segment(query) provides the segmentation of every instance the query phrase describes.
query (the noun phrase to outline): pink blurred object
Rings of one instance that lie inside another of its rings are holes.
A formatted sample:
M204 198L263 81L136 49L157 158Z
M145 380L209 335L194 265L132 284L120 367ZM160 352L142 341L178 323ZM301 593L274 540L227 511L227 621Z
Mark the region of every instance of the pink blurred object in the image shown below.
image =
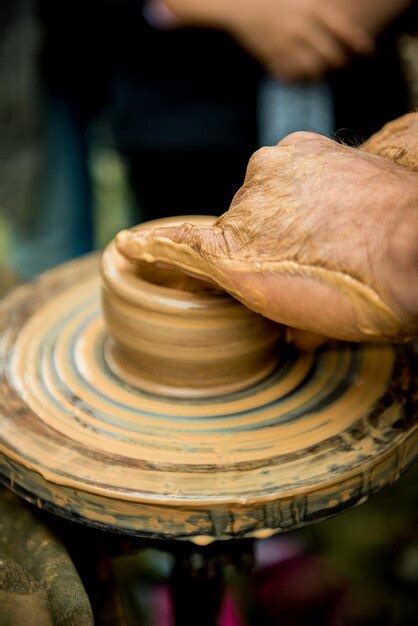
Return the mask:
M341 622L339 616L339 605L342 598L347 589L347 581L327 564L325 560L314 556L300 555L257 570L254 577L254 592L257 604L267 618L269 624L279 624L283 626L303 626L314 623L323 626L339 626Z
M276 565L284 561L300 556L304 553L304 545L300 540L294 537L274 537L266 541L262 541L255 544L255 559L257 566L257 570L268 567L272 565Z
M174 626L174 615L169 587L166 585L159 585L152 592L150 600L150 604L152 611L152 622L154 626ZM247 626L240 613L233 595L227 590L222 602L219 620L219 626Z
M256 544L256 559L257 565L251 579L250 590L257 613L263 616L264 622L274 626L311 626L320 624L322 626L343 626L341 615L341 601L349 589L346 579L322 558L305 554L303 543L294 537L278 537L273 539ZM153 626L175 626L169 585L156 586L151 595L150 604ZM222 603L219 620L219 626L248 626L248 622L242 613L239 601L231 590L227 588Z
M231 593L227 591L225 594L222 604L221 612L219 622L219 626L247 626L243 619L238 610L235 599Z
M145 5L143 12L144 17L151 26L158 29L165 30L176 28L179 24L179 23L176 17L165 4L162 0L149 0Z
M157 585L151 594L150 603L152 611L152 623L156 626L174 626L173 612L169 587L166 585Z

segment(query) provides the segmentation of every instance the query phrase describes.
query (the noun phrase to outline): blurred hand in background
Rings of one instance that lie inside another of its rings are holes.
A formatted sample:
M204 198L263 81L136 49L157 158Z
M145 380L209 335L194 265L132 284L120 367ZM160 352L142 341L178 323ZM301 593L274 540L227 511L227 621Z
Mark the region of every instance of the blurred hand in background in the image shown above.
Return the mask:
M283 80L318 79L331 70L344 67L353 55L372 53L374 46L374 41L379 32L410 4L411 0L309 0L231 0L227 2L220 0L166 0L165 4L183 25L218 27L225 30L232 35L262 63L269 72ZM159 1L155 4L164 4Z
M412 5L414 0L330 0L358 24L362 26L371 37L376 38L387 26ZM323 4L329 4L328 1Z

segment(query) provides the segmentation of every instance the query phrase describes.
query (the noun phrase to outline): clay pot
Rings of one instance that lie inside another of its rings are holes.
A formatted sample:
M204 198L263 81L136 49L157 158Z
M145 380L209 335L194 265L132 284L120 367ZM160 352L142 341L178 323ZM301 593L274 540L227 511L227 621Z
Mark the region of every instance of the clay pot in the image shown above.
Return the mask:
M158 394L181 397L202 397L224 394L245 388L267 376L276 366L279 354L278 343L281 333L280 326L251 311L228 294L179 272L160 269L150 264L140 264L129 261L118 252L112 241L103 254L101 266L103 286L103 310L108 336L104 354L111 371L131 385ZM153 221L143 225L169 225L184 221L203 224L211 223L216 218L187 216Z

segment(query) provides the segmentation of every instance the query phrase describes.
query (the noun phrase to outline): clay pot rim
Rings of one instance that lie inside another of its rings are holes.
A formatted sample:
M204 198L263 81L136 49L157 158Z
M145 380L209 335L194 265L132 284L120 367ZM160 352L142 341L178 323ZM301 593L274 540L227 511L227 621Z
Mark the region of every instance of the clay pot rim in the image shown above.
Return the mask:
M200 293L190 292L151 283L134 272L134 266L119 253L113 239L104 250L100 264L100 270L104 288L110 290L126 302L152 311L173 313L190 315L191 310L208 313L212 312L217 313L221 310L235 308L238 314L251 315L250 311L226 292L213 293ZM143 224L144 228L154 225L163 226L169 226L185 222L204 225L211 225L217 218L213 216L198 216L189 215L173 218L165 218L149 221ZM130 264L133 270L122 276L120 268L124 266L129 269ZM142 225L137 226L139 230Z

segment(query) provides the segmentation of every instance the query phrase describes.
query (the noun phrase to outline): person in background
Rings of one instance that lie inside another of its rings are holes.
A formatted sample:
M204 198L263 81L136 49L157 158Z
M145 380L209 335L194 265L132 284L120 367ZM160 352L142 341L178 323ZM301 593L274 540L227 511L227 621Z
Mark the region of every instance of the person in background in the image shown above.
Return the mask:
M396 46L396 37L414 6L407 0L354 0L259 0L232 0L228 2L196 0L169 0L159 8L139 0L98 0L55 3L50 0L40 0L40 17L44 34L41 53L43 96L43 128L45 164L42 183L43 200L37 213L30 216L30 227L16 235L17 267L26 276L93 248L92 207L88 166L91 124L100 114L111 122L116 148L125 160L142 219L189 213L222 213L242 181L249 156L261 144L273 144L290 131L300 129L339 134L344 141L361 142L390 118L397 117L408 109L408 95ZM175 17L165 25L154 15L169 10Z

